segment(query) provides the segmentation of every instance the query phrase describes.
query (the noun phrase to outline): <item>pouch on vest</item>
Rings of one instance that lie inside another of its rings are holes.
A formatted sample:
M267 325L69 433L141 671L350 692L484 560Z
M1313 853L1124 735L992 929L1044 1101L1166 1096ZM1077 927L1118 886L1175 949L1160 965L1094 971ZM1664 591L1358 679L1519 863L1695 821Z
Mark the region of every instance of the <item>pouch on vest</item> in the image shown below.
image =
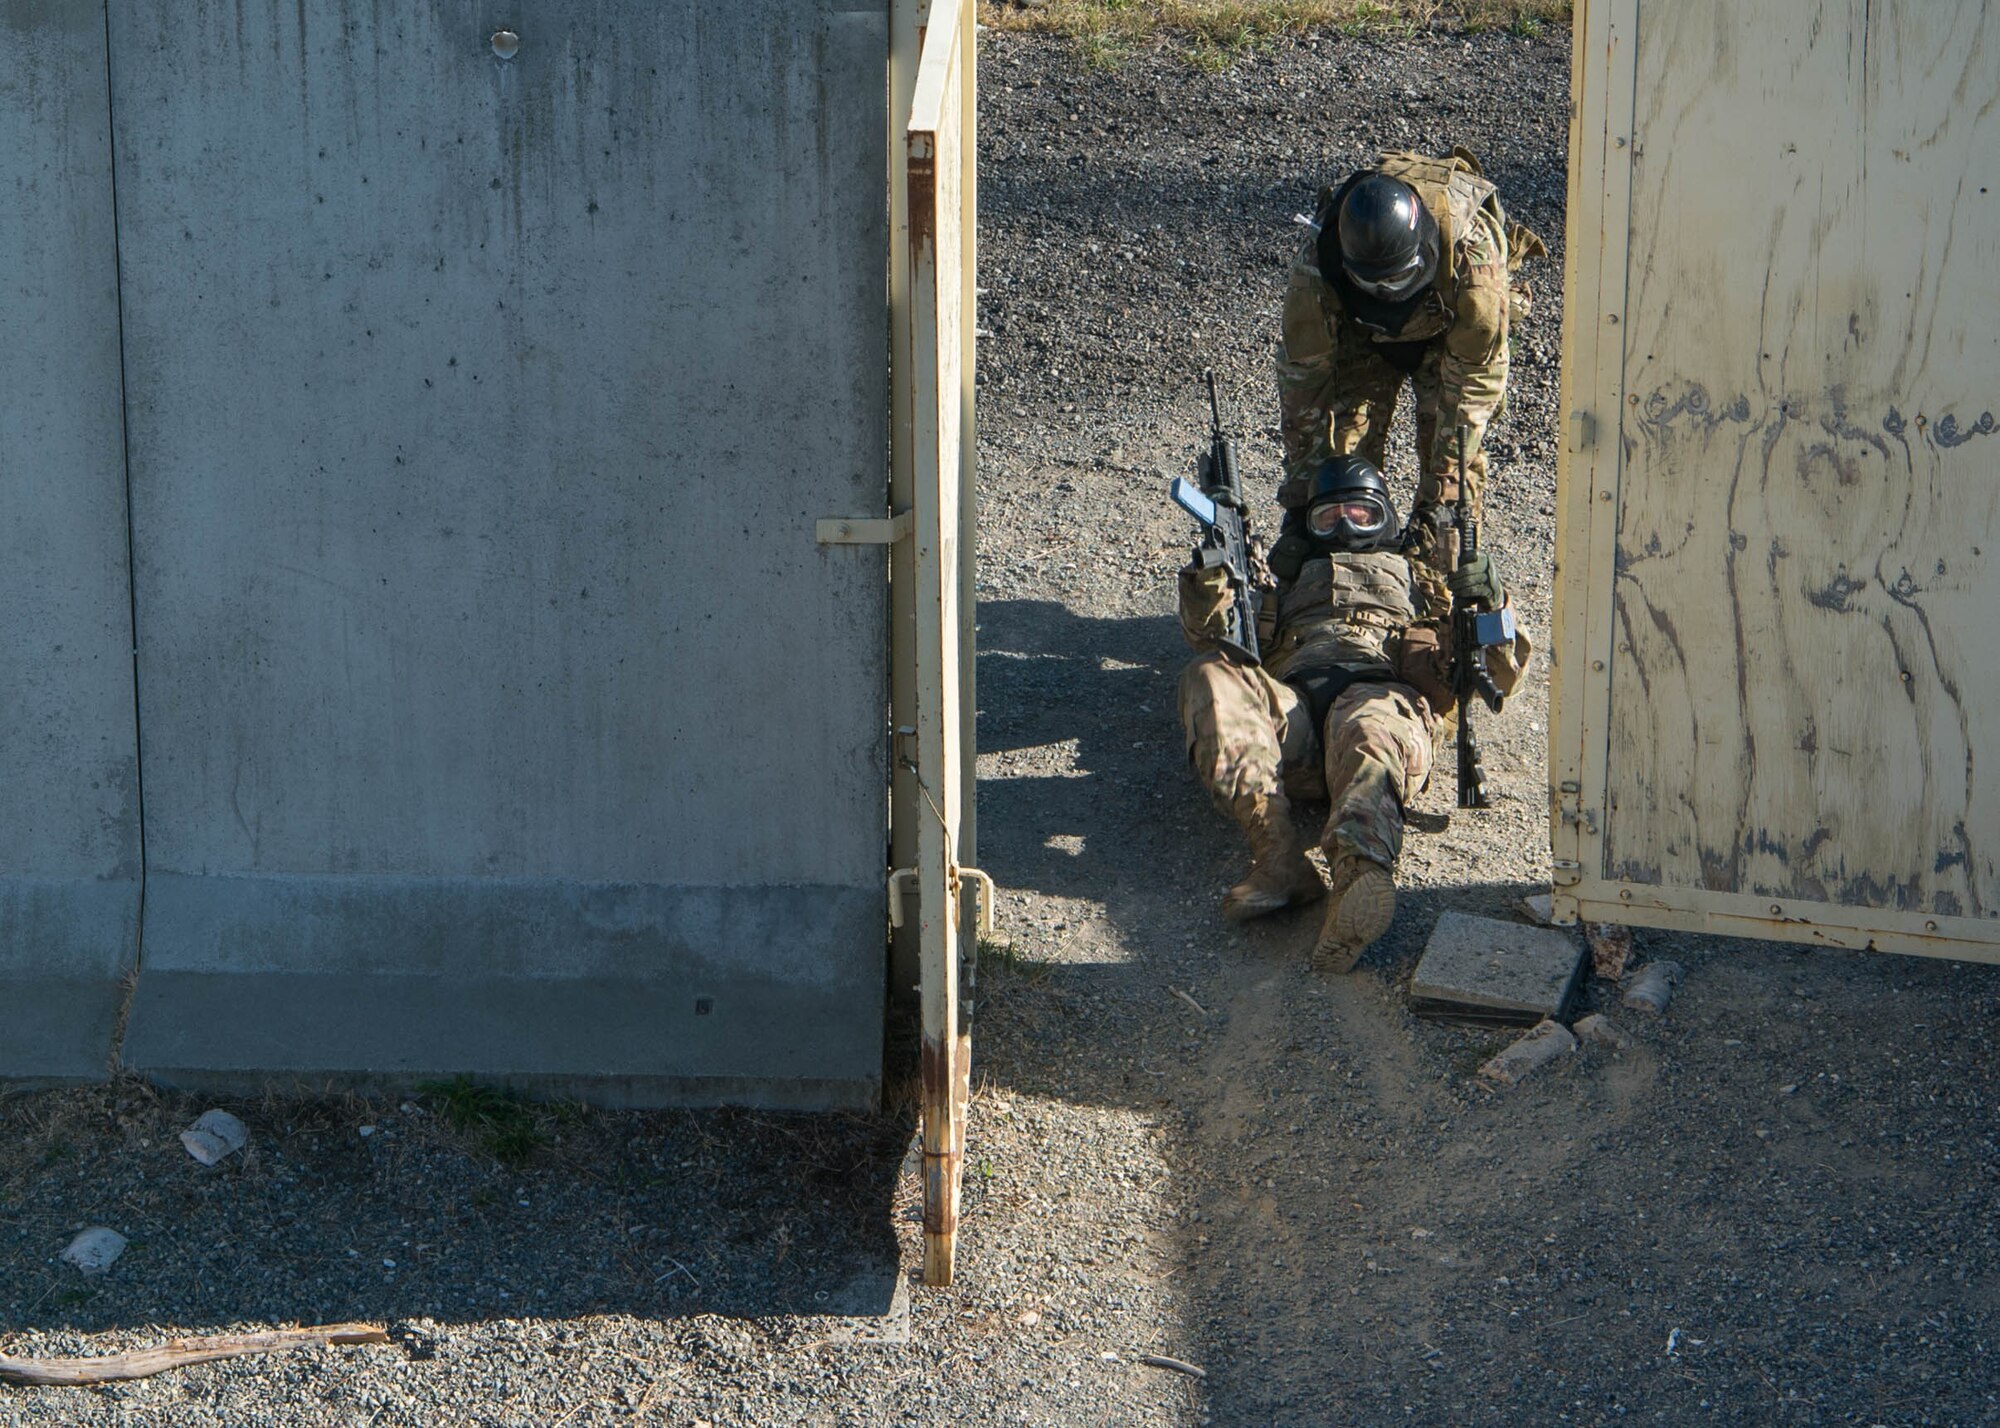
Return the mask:
M1403 631L1397 658L1398 678L1421 693L1435 714L1442 716L1453 708L1455 701L1451 687L1447 656L1437 629L1427 625L1413 625Z

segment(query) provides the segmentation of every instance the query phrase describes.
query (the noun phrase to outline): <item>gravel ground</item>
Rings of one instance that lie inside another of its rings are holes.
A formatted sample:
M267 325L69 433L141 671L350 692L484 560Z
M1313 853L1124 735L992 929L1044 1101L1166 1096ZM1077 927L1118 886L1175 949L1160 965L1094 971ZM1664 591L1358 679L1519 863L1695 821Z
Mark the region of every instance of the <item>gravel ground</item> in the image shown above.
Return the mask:
M0 1101L0 1353L104 1352L190 1331L368 1317L394 1324L395 1345L217 1364L107 1390L0 1390L0 1424L800 1424L1219 1425L1572 1423L1957 1424L1997 1422L1994 1068L1988 1047L2000 992L1993 969L1639 932L1639 956L1673 955L1691 974L1665 1020L1617 1012L1634 1045L1583 1052L1501 1097L1475 1092L1470 1073L1506 1036L1413 1020L1403 984L1442 909L1498 915L1546 879L1543 672L1484 733L1496 808L1458 815L1446 775L1417 801L1398 924L1350 978L1315 978L1304 966L1312 913L1229 929L1214 909L1245 855L1186 773L1172 703L1181 649L1169 591L1190 534L1163 489L1190 461L1206 420L1198 372L1214 365L1251 480L1264 487L1277 466L1269 357L1283 269L1316 186L1383 146L1467 143L1559 256L1568 38L1298 39L1206 75L1166 52L1100 72L1056 40L990 35L983 46L982 237L981 861L1001 882L1010 947L982 966L960 1283L909 1294L908 1343L850 1344L851 1314L884 1308L884 1266L915 1264L905 1084L880 1119L537 1110L506 1141L449 1123L462 1095L232 1104L253 1130L251 1151L204 1171L173 1140L204 1103L129 1085ZM1539 310L1520 338L1486 529L1534 632L1547 632L1560 282L1553 262L1536 275ZM108 1276L85 1282L55 1258L76 1227L110 1223L134 1242ZM1148 1353L1199 1364L1205 1379L1139 1362Z

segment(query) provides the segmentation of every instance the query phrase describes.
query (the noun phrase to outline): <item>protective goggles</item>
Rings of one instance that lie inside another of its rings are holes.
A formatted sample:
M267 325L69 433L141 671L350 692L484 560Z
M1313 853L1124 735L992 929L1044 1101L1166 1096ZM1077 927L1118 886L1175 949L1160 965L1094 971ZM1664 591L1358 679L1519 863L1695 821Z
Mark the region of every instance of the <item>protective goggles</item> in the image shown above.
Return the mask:
M1393 300L1408 296L1420 283L1424 269L1423 255L1419 252L1413 256L1405 267L1380 279L1363 278L1348 269L1347 276L1356 287L1372 296Z
M1389 512L1384 502L1372 494L1355 494L1335 497L1312 506L1307 515L1308 526L1314 536L1330 540L1336 536L1367 537L1381 533L1389 521Z

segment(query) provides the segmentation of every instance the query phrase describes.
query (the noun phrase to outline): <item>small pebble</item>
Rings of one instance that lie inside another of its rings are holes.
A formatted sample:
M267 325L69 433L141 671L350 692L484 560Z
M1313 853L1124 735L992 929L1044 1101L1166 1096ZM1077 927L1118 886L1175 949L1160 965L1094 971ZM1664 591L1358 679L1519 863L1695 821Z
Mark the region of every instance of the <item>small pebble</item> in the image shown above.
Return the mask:
M1608 1049L1623 1049L1630 1044L1629 1037L1607 1017L1599 1012L1580 1019L1574 1024L1573 1031L1580 1040Z

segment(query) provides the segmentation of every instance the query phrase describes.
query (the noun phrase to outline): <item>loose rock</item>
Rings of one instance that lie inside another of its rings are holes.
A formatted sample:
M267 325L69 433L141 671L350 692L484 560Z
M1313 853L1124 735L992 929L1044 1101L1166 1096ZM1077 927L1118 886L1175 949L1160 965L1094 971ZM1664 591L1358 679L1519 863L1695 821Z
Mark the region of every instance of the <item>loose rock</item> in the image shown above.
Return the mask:
M1537 926L1549 926L1552 920L1553 910L1553 899L1551 894L1534 894L1520 899L1516 904L1516 908L1525 919Z
M1635 973L1625 987L1622 1000L1624 1007L1657 1015L1664 1014L1676 988L1685 976L1685 969L1678 963L1668 960L1659 960L1648 964Z
M248 1132L243 1122L230 1113L219 1109L210 1109L202 1114L189 1128L181 1133L180 1139L189 1154L203 1166L212 1166L247 1144Z
M1607 1017L1600 1013L1587 1016L1574 1023L1573 1030L1578 1040L1609 1049L1624 1049L1630 1045L1630 1038Z
M85 1276L94 1277L105 1273L126 1249L128 1241L123 1235L107 1227L97 1226L82 1231L63 1252L61 1258L75 1267Z
M1629 925L1586 922L1583 928L1591 952L1594 974L1616 982L1623 977L1633 949L1633 938Z
M1538 1068L1576 1049L1577 1041L1570 1031L1554 1020L1544 1020L1524 1036L1484 1064L1478 1072L1479 1079L1492 1086L1505 1087L1514 1085Z

